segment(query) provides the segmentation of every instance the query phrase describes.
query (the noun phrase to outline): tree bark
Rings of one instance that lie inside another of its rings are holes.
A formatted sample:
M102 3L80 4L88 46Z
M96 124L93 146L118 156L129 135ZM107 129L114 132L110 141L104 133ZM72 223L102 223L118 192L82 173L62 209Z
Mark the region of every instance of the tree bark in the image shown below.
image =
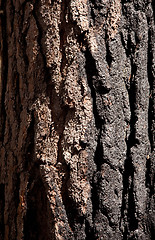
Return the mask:
M153 0L77 0L34 0L30 1L20 0L0 0L1 14L1 48L2 70L0 81L0 226L0 240L40 240L81 239L122 240L129 239L148 240L155 238L154 183L155 158L154 149L155 144L154 125L155 101L154 97L155 91L155 12Z

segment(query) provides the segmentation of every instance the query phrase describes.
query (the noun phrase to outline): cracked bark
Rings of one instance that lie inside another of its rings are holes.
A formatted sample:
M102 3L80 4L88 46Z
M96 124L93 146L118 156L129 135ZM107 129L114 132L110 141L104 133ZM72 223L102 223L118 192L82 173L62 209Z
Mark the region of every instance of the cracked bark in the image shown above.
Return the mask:
M108 1L96 0L82 0L78 1L68 0L34 0L30 1L20 0L0 0L0 7L1 69L0 88L0 234L0 240L42 239L113 239L142 239L146 240L154 239L155 234L154 203L154 148L155 144L154 125L155 102L154 98L155 76L155 24L153 0L133 0L129 1L113 0Z

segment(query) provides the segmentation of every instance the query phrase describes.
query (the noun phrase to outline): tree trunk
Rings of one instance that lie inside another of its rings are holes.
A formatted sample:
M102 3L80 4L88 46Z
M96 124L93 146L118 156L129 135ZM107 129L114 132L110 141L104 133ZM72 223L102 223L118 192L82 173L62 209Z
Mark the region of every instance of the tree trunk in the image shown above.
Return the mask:
M155 9L152 0L77 0L34 0L30 1L20 0L0 0L1 32L1 49L2 71L0 82L0 227L0 240L59 240L63 239L92 240L120 240L130 239L147 240L154 239L155 233L154 192L154 172L155 168L154 157L155 137L154 133L155 93Z

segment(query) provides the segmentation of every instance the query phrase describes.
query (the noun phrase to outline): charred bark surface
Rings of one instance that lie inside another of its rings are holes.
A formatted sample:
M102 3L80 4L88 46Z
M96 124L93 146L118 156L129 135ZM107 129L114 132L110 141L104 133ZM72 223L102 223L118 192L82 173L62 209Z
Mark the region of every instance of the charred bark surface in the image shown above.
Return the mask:
M108 1L96 0L81 0L77 1L69 0L34 0L30 1L20 0L0 0L1 48L2 70L0 82L0 240L10 239L14 240L73 239L110 239L114 240L139 239L149 240L154 239L155 233L154 192L154 172L155 168L154 157L155 136L154 129L155 102L154 98L155 88L155 16L153 1L145 0L112 0Z

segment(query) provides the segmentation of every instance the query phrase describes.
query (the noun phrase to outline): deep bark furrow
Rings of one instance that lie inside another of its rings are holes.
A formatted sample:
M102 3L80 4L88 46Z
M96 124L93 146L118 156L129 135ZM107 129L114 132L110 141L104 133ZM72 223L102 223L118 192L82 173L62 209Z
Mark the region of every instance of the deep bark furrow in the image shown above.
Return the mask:
M0 129L0 141L3 142L5 134L5 122L6 118L5 105L5 97L7 81L8 62L8 52L7 41L4 41L4 39L7 39L7 35L5 27L6 25L6 5L5 1L1 1L1 9L3 12L0 17L1 17L1 50L0 48L1 52L1 83L0 98L1 96L0 105L1 103L0 110L0 122L1 120Z
M4 233L5 229L4 222L4 216L5 202L5 186L4 184L0 184L0 230L1 228L0 235L0 239L4 239Z

